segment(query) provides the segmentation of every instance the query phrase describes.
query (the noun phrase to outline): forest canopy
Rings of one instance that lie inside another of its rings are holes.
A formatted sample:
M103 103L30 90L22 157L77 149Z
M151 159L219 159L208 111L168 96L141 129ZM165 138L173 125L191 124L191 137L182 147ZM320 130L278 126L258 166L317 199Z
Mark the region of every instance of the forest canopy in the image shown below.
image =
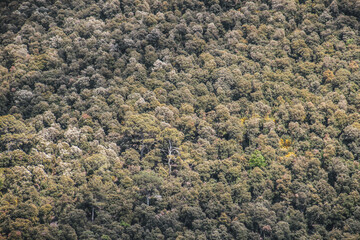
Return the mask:
M100 239L104 240L125 239L223 240L242 239L360 239L360 1L356 0L121 0L34 0L16 1L0 1L0 239Z

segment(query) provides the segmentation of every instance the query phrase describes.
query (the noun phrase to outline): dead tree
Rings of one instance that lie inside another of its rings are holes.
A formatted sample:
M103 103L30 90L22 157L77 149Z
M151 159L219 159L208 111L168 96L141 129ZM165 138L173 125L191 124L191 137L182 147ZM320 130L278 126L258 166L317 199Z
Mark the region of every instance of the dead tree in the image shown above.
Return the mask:
M169 169L169 175L171 174L172 168L172 162L177 158L175 157L180 155L179 148L173 146L171 140L168 141L169 144L167 148L167 162Z

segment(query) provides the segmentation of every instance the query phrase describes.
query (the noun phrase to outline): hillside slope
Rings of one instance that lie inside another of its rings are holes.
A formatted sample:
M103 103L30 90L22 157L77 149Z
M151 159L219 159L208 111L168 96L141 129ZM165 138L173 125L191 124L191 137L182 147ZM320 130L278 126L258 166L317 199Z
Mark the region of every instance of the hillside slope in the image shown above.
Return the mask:
M360 2L355 0L254 0L250 1L232 0L121 0L31 0L27 1L1 1L0 6L0 239L187 239L360 239L360 36Z

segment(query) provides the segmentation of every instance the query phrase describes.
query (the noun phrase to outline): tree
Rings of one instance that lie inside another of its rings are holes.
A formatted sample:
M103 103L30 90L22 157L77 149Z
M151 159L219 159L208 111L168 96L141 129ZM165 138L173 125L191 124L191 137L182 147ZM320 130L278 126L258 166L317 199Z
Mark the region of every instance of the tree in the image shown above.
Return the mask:
M184 136L181 132L178 131L174 128L165 128L165 129L161 131L158 138L161 145L162 150L165 154L167 159L167 163L169 170L169 175L171 174L173 163L181 155L180 152L179 146L180 146Z
M251 156L249 160L249 165L251 168L258 167L263 167L267 166L267 163L265 159L262 155L260 151L256 150L251 154Z
M3 116L0 116L0 147L2 150L11 151L17 149L21 149L28 153L32 145L34 140L34 136L31 131L31 129L26 126L22 121L18 120L12 115L7 115Z
M157 134L159 134L160 130L157 119L153 115L145 114L135 114L129 116L125 118L125 125L122 131L124 135L124 143L128 146L134 147L139 150L140 155L140 159L143 158L146 151L150 151L151 149L157 141Z
M153 199L157 199L157 196L161 196L159 191L162 183L163 179L158 176L157 174L152 171L148 170L150 171L143 171L133 177L134 181L138 187L141 194L141 195L145 195L146 201L146 205L150 206L150 200Z

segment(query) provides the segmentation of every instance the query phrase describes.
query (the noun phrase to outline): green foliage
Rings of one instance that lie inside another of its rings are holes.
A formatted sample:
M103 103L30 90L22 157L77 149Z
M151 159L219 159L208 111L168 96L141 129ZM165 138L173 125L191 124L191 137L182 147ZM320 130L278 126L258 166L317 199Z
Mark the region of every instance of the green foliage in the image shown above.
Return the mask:
M359 0L319 1L274 0L270 1L199 0L144 1L118 0L6 1L0 2L0 239L274 239L359 239L360 223L360 73Z
M31 146L34 142L34 136L31 132L22 121L18 120L12 115L6 115L4 116L0 116L0 149L9 151L17 149L21 149L26 151L30 151Z
M263 167L267 166L267 163L265 159L261 153L260 151L256 150L251 155L249 161L249 165L251 168L258 167Z

